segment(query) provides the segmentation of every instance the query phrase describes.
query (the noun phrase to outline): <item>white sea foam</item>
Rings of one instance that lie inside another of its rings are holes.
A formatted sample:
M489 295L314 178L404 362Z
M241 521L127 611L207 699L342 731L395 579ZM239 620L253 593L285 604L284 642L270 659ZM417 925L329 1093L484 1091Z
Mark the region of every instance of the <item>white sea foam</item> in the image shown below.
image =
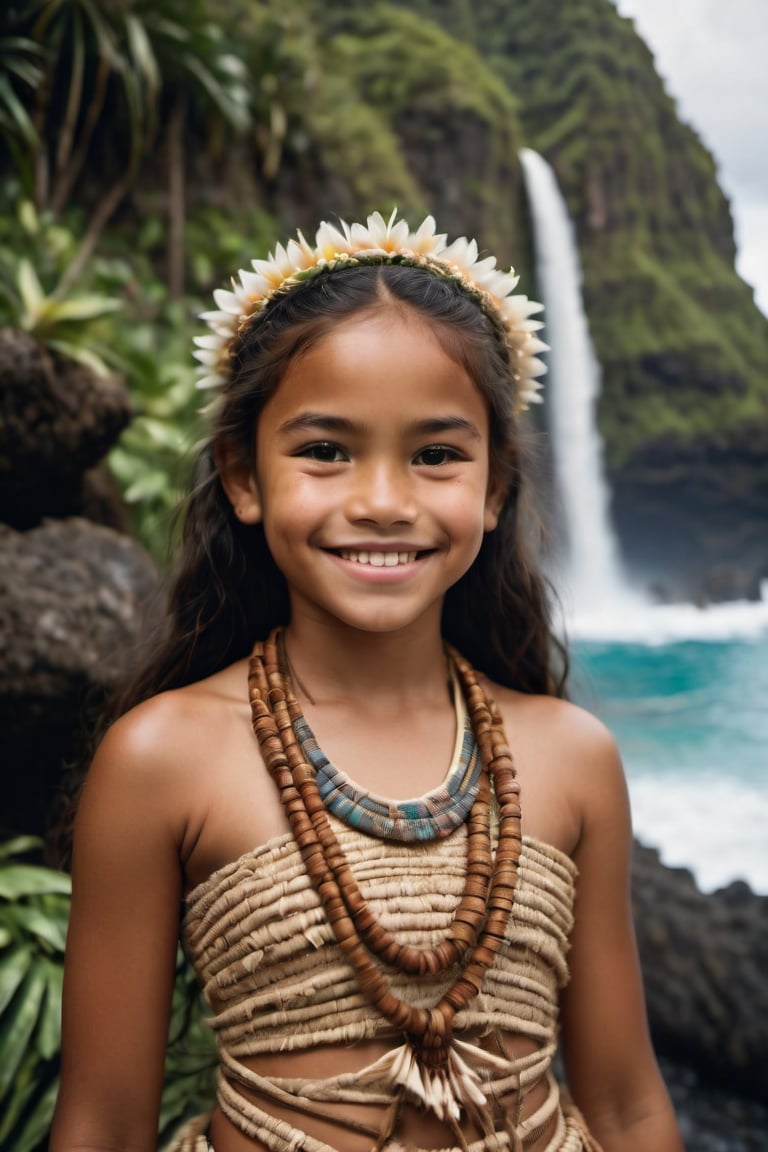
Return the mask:
M663 862L671 866L684 866L692 871L700 889L712 892L736 880L746 880L754 891L768 895L768 794L741 781L735 781L722 774L704 773L693 780L691 776L666 773L662 775L642 774L629 780L635 834L641 842L658 848Z
M590 641L660 645L689 640L718 642L755 639L768 633L768 582L763 582L761 599L757 601L733 601L701 607L688 603L660 604L645 603L630 594L607 604L599 611L585 612L577 610L567 618L567 631L569 638Z

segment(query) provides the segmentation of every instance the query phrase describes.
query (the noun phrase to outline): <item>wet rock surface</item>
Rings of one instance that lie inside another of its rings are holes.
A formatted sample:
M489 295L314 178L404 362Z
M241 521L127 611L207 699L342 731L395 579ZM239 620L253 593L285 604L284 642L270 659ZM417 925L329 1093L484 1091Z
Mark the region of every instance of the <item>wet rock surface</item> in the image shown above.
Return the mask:
M50 808L68 768L81 759L91 739L95 714L122 674L136 643L158 579L154 564L138 543L120 530L127 522L126 511L102 461L131 418L131 399L121 379L98 375L83 365L42 346L26 332L0 328L0 728L3 732L1 832L47 833Z
M768 1152L768 1103L746 1098L702 1077L695 1069L662 1057L659 1062L672 1099L687 1152Z
M44 832L49 804L65 766L77 758L89 736L88 721L123 673L136 644L157 580L153 564L137 543L115 531L78 518L49 522L23 533L0 524L0 726L4 734L4 824L26 832Z
M83 365L44 348L28 334L10 329L0 329L0 521L21 529L37 525L44 516L67 516L79 511L83 474L106 455L130 420L132 409L129 395L120 378L97 375Z
M768 899L754 893L741 881L712 894L700 893L690 872L662 866L655 850L636 845L633 863L633 901L649 1016L656 1047L661 1053L697 1069L708 1081L761 1101L768 1100Z

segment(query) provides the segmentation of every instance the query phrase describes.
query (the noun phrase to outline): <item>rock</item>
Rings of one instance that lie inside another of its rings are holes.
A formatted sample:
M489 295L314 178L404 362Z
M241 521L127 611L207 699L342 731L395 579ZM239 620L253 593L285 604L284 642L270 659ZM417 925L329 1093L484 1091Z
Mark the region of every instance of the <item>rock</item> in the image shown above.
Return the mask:
M4 733L3 768L4 825L25 833L45 831L49 808L65 766L80 756L89 739L88 718L123 673L137 643L142 620L150 609L158 578L153 563L136 542L109 529L75 518L63 521L50 521L23 534L0 524L0 727Z
M702 445L656 444L611 475L611 508L626 567L639 577L644 575L665 586L670 599L689 599L702 603L759 597L761 581L768 576L768 547L765 528L768 509L768 463L759 429L724 448Z
M696 1069L702 1077L759 1099L768 1097L768 949L768 897L755 895L741 881L715 894L701 894L688 870L663 867L655 850L636 844L633 863L633 904L651 1028L657 1051Z
M704 1079L692 1069L662 1057L660 1064L675 1110L685 1146L693 1152L765 1152L768 1147L768 1103L746 1099Z
M119 378L99 376L85 366L46 349L25 332L0 328L0 521L21 529L37 525L44 516L66 517L79 509L83 474L97 463L114 444L133 414L129 395Z
M101 463L83 474L80 490L78 507L75 514L95 523L112 528L119 532L132 535L134 531L130 507L126 504L118 483L111 474L106 464Z

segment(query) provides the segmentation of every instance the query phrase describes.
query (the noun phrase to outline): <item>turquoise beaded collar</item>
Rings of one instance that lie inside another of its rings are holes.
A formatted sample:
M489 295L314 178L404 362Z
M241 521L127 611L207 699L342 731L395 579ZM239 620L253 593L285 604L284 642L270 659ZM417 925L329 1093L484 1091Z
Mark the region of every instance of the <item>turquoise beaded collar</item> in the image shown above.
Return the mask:
M456 718L456 740L451 764L445 779L437 788L418 798L398 802L363 790L330 763L320 747L305 717L301 715L293 721L294 732L306 762L314 768L318 790L327 809L350 827L373 836L405 842L427 841L447 836L466 821L478 792L481 759L461 690L454 672L450 670Z

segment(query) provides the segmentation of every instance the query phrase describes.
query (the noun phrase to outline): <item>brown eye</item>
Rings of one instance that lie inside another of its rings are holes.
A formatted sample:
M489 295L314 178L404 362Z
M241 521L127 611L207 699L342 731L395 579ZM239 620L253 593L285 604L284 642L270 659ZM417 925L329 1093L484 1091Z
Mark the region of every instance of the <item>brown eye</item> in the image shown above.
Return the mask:
M298 454L320 462L334 463L348 459L342 449L336 444L332 442L321 441L310 444L301 449Z
M427 466L440 466L458 459L459 455L455 449L442 445L433 445L420 451L414 459L414 463Z

